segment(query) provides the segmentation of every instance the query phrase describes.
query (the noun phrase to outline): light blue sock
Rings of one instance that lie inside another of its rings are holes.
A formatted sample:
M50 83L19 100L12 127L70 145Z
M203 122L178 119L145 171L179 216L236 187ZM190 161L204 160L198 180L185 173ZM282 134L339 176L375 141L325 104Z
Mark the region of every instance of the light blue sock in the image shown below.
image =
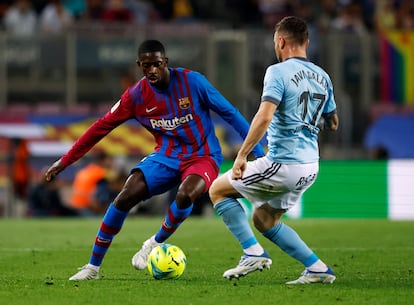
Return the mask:
M236 238L239 242L243 249L246 249L253 245L258 243L256 238L253 233L246 214L244 210L240 204L236 199L231 198L227 198L214 205L214 208L221 217L225 224L229 230Z
M281 222L278 223L278 224L263 233L264 236L273 242L281 248L281 249L292 257L301 262L307 268L320 259L313 252L305 243L294 230L287 225Z

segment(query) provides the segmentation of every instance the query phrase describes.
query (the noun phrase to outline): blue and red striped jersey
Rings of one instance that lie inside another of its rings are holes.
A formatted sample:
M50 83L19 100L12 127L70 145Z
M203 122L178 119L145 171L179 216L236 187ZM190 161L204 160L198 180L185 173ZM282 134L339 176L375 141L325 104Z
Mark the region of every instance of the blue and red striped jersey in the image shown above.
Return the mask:
M62 162L66 165L73 163L81 157L88 151L101 139L112 130L129 119L135 119L154 136L156 143L155 151L169 160L173 159L182 160L190 157L208 155L212 157L219 167L223 158L218 140L215 134L212 120L210 114L210 110L214 111L235 129L244 140L250 125L237 109L201 74L197 72L182 68L170 68L170 84L166 90L158 90L149 83L145 77L129 88L123 93L120 100L104 116L93 123L62 158ZM264 152L261 146L256 146L253 152L255 156L263 156Z

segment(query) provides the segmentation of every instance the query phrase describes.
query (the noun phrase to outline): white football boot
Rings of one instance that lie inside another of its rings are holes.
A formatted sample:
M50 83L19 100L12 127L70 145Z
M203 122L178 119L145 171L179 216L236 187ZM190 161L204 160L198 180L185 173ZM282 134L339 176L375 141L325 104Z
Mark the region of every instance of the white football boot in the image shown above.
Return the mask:
M287 282L286 284L307 284L316 283L331 284L335 281L336 277L333 271L329 266L327 272L314 272L307 269L305 269L297 280Z
M70 281L81 280L92 280L99 279L99 277L98 270L95 269L88 264L87 264L80 268L79 267L79 271L76 274L69 278Z
M131 262L134 267L138 270L142 270L146 268L147 268L147 263L148 257L151 251L157 246L161 244L155 241L155 235L154 235L144 242L141 249L133 256Z
M272 261L269 256L265 251L262 255L258 256L244 254L241 258L238 264L235 268L225 271L223 275L224 278L229 279L235 278L237 279L248 274L257 270L263 271L264 268L269 269L272 263Z

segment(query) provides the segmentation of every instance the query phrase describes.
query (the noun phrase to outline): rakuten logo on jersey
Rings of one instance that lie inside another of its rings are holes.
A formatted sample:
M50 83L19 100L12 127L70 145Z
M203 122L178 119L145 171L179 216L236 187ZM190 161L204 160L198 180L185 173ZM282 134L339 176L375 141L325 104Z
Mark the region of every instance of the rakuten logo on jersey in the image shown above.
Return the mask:
M169 120L165 119L160 119L158 120L154 119L150 119L150 121L152 128L162 128L166 130L173 130L177 128L177 127L186 123L190 122L193 118L192 114L187 114L186 116L180 117L176 117L172 119Z

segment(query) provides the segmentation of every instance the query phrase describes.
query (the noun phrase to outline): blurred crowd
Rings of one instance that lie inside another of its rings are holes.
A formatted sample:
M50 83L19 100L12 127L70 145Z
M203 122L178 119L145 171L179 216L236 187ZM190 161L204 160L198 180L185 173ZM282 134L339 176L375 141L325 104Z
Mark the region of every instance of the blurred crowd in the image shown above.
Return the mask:
M387 30L414 30L414 0L31 0L0 0L0 30L11 36L29 38L39 34L57 35L79 24L93 22L110 24L149 25L159 23L205 23L222 25L236 29L253 28L272 29L277 21L288 15L295 15L303 18L308 22L313 48L318 48L317 32L320 35L333 30L362 34ZM105 211L107 205L119 191L127 175L124 168L114 168L106 157L98 158L79 171L79 175L70 188L71 194L64 196L58 190L62 188L62 181L57 180L50 184L44 184L42 172L34 181L28 181L29 175L18 175L28 172L28 152L23 141L14 141L16 154L13 161L13 186L16 199L26 202L29 216L63 215L68 216L80 215L84 216L99 215ZM88 198L81 203L75 202L75 191L83 192ZM373 158L388 158L388 152L381 147ZM313 49L308 52L311 59L317 58ZM361 128L356 124L355 129L359 136ZM76 188L77 186L88 186L88 190ZM96 179L85 182L85 177ZM96 171L97 175L91 175L90 170ZM355 112L360 108L353 107ZM201 210L194 213L202 214ZM353 117L359 117L357 112Z
M33 217L56 216L75 216L92 217L104 214L108 206L114 199L121 190L127 178L128 173L123 164L116 161L114 157L109 155L102 151L96 151L91 153L86 163L78 169L72 181L66 181L58 177L48 183L44 180L45 168L38 172L32 171L28 168L24 171L25 175L24 184L20 183L17 189L16 177L14 177L14 195L22 202L23 208L22 215ZM13 164L24 163L16 159ZM22 171L15 170L12 172L21 173Z
M281 17L293 14L304 18L311 26L321 31L332 29L341 29L359 32L387 29L414 29L414 1L409 0L260 0L111 0L1 0L0 4L0 16L2 29L13 35L20 36L29 36L39 32L54 34L61 32L79 22L123 23L132 24L149 24L159 22L205 22L226 24L234 28L253 27L259 27L272 28Z
M93 150L76 170L72 179L65 179L59 176L47 183L44 178L47 166L38 171L30 166L30 155L27 142L23 139L13 139L12 143L15 153L11 160L11 170L13 201L13 211L9 215L21 217L48 217L52 216L65 217L95 217L104 215L109 205L121 191L129 174L125 160L108 154L101 150ZM164 212L167 203L174 199L177 188L148 200L131 210L132 215L136 213L151 215ZM203 215L212 208L210 200L207 193L197 199L192 215Z

